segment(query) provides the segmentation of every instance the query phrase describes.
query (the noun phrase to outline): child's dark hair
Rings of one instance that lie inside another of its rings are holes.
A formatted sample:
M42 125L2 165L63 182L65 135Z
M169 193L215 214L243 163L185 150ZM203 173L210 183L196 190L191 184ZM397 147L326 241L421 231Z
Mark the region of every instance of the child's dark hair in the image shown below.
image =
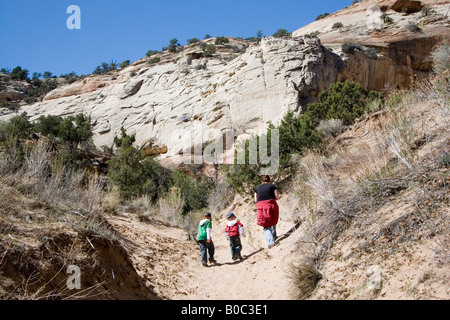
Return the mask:
M263 175L262 178L262 182L271 182L270 177L269 175Z

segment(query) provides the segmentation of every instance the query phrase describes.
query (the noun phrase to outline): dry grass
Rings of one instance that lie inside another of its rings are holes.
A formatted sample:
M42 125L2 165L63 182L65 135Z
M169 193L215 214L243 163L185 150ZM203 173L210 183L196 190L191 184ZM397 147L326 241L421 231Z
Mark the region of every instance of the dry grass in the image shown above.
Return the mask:
M124 210L137 214L140 221L152 222L156 221L172 227L178 227L186 230L190 238L194 240L198 224L202 217L203 212L197 211L193 211L186 214L183 213L183 209L185 202L177 188L173 188L170 193L160 197L156 203L152 203L150 199L145 196L130 200L130 202L123 206Z
M158 200L159 214L159 218L163 220L166 223L173 226L179 226L182 222L182 218L183 208L185 203L180 191L174 188L167 196L162 197Z
M329 120L322 120L319 125L318 129L326 135L324 136L328 138L330 137L334 137L336 136L343 131L344 126L343 125L343 120L341 119L331 119Z
M303 260L298 263L290 265L290 269L289 276L292 282L291 286L291 290L290 294L294 299L303 300L308 299L312 295L318 284L319 280L323 278L322 274L317 269L314 265L307 261Z
M45 144L38 144L31 149L29 154L25 159L24 164L21 169L13 172L4 172L1 178L3 182L27 197L37 199L57 207L61 209L74 211L86 215L100 212L101 208L101 201L103 194L102 187L96 176L84 171L57 166L53 164L53 154L50 152Z
M2 217L15 223L19 221L30 223L31 220L41 226L58 222L69 226L76 231L81 232L95 233L110 239L115 238L113 234L102 221L100 215L103 209L103 199L105 194L97 177L87 171L75 170L56 165L54 161L54 155L45 143L40 142L31 148L25 158L22 167L17 170L3 170L0 179L1 188L0 207L0 213Z

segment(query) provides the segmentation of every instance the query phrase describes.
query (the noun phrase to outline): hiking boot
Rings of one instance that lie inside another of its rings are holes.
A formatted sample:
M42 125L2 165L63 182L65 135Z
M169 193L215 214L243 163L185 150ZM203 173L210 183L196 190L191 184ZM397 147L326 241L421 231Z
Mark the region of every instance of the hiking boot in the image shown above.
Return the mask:
M243 258L239 253L237 256L236 254L236 259L239 259L241 262L243 259Z
M207 267L208 267L208 266L207 262L202 262L202 266Z
M216 260L212 258L213 259L209 259L209 262L214 264L218 262Z

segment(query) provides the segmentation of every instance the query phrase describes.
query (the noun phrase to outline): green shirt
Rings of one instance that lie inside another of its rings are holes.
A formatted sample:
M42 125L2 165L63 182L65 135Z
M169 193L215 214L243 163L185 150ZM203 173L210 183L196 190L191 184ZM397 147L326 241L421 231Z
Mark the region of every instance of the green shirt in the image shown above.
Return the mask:
M211 239L211 235L212 223L211 221L207 219L204 219L200 221L198 228L198 240L209 240Z

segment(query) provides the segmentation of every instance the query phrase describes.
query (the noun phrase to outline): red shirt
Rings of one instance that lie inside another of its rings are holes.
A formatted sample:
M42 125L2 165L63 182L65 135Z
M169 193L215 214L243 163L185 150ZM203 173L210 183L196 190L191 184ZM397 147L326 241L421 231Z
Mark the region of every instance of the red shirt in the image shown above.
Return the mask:
M263 227L264 228L268 228L277 224L278 223L279 215L279 208L277 203L276 200L272 199L271 200L259 201L257 204L257 224Z
M226 225L225 232L229 234L228 235L229 237L236 236L240 236L239 229L240 226L244 226L243 225L240 221L236 220L234 220L229 222L228 221L227 227Z

